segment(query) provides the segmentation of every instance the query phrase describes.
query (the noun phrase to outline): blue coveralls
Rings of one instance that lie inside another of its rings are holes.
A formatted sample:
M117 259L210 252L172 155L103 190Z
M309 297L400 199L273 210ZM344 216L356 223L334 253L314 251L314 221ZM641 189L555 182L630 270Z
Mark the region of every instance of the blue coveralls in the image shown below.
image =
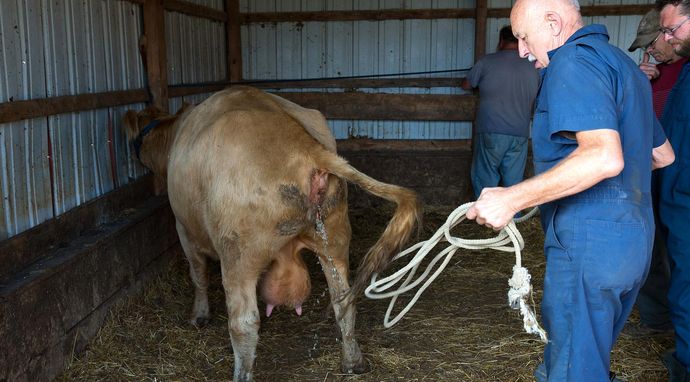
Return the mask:
M584 382L609 381L610 351L631 310L648 270L653 240L654 226L650 193L652 148L663 143L665 138L652 109L651 89L649 82L633 61L617 48L609 44L606 28L601 25L590 25L580 29L561 47L549 52L550 65L542 71L542 85L538 96L533 127L533 148L536 173L541 173L551 168L577 148L577 142L558 133L606 129L616 130L621 138L625 167L618 176L604 180L585 191L541 206L545 237L544 250L547 261L541 310L544 326L550 336L544 355L546 377L535 372L538 380Z
M662 118L662 125L675 153L676 159L672 165L658 170L659 187L659 218L662 233L666 240L668 255L671 262L671 282L668 295L671 309L671 318L676 332L676 347L675 356L690 372L690 202L690 61L684 66L678 79L667 100Z

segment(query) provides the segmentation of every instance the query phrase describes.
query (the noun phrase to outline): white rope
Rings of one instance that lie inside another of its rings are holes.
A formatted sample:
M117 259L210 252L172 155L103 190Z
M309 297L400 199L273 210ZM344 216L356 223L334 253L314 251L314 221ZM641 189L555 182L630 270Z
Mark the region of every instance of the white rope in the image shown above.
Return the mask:
M523 319L523 326L527 333L538 334L543 342L547 342L546 332L539 326L535 313L526 300L531 297L531 277L526 269L521 264L521 251L524 247L524 241L515 224L527 220L536 213L537 207L521 218L514 219L493 238L483 239L464 239L452 236L449 231L459 223L466 219L466 213L474 203L466 203L455 209L448 217L444 225L438 229L434 235L426 241L420 242L395 256L392 261L400 259L413 253L416 253L407 265L391 275L377 281L378 274L373 274L371 283L364 292L367 297L373 299L380 299L391 298L389 305L384 318L384 326L388 328L396 324L413 306L426 288L434 281L447 265L456 251L460 248L475 250L489 248L506 252L514 252L516 256L516 263L513 269L513 274L509 282L510 289L508 293L509 305L514 309L519 309ZM440 241L446 241L451 244L435 256L421 275L413 280L415 274L421 262ZM415 288L423 282L409 303L391 320L390 316L398 296ZM434 269L437 263L442 260L442 262ZM390 290L399 285L396 290Z

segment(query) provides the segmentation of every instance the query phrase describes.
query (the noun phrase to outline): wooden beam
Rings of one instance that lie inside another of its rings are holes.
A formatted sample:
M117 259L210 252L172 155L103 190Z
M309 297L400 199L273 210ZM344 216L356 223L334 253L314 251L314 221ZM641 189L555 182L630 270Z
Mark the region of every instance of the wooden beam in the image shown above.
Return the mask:
M44 117L52 115L111 107L148 101L149 95L145 89L86 94L38 99L8 102L0 104L0 123L6 123L35 118Z
M148 86L151 94L151 103L160 109L166 111L168 110L166 45L165 40L165 25L163 2L165 0L147 0L144 5L143 9L144 19L144 29L146 37L146 70L148 82Z
M182 0L164 0L163 5L166 10L186 14L192 16L208 19L221 22L227 22L228 18L227 13L210 7L195 4L191 2Z
M251 86L264 89L275 89L324 88L356 89L367 88L424 88L447 87L459 87L463 78L454 78L448 77L440 78L376 78L336 79L301 81L262 81L254 83L250 80L239 83L237 85L245 84Z
M242 77L242 52L241 29L241 17L239 7L239 0L225 0L225 6L226 12L228 16L228 20L226 24L226 29L228 77L229 80L234 82L241 81Z
M367 10L343 11L284 12L267 12L245 13L241 15L242 24L278 22L338 21L373 21L419 19L456 19L475 18L481 4L477 3L477 8L421 9L414 9L410 10L402 9ZM583 16L635 15L643 15L654 6L650 4L628 4L626 5L605 5L583 6L581 9ZM506 18L510 16L510 8L492 8L487 10L487 18Z
M229 84L223 82L223 83L214 84L194 85L184 85L170 86L168 91L169 93L169 97L173 98L191 95L207 93L219 91L229 86Z
M321 88L346 89L377 88L432 88L445 87L450 88L459 87L463 78L401 78L379 79L338 79L322 80L300 81L269 81L259 80L256 82L248 81L236 82L231 83L226 81L211 83L179 85L173 85L169 86L168 91L169 97L172 98L205 93L215 92L230 86L241 85L251 86L262 89L298 89Z
M629 4L625 5L591 6L585 6L580 9L583 16L610 16L633 15L644 15L650 10L654 8L654 4Z
M4 380L17 381L53 381L72 358L85 348L109 316L109 312L116 304L142 289L146 283L162 273L173 258L182 254L175 229L175 219L166 198L159 197L140 204L130 204L132 208L120 213L118 218L87 231L73 241L64 241L59 237L52 237L52 250L46 256L14 276L7 283L0 286L0 348L17 350L4 350L0 362L0 371Z
M275 94L290 100L304 107L316 109L322 112L327 119L363 120L415 120L438 121L470 121L474 119L477 102L476 97L471 95L438 95L404 94L367 93L351 92L327 93L320 92L310 93L289 93L281 92Z
M474 54L475 62L480 58L485 55L486 51L486 38L488 6L488 0L477 0L476 3L475 30L475 50Z
M368 10L346 11L326 11L304 12L278 12L246 13L242 14L242 24L258 23L281 22L337 21L366 21L395 20L418 19L441 19L472 18L476 15L474 9L466 8L453 8L449 9L416 9L412 10L400 9Z

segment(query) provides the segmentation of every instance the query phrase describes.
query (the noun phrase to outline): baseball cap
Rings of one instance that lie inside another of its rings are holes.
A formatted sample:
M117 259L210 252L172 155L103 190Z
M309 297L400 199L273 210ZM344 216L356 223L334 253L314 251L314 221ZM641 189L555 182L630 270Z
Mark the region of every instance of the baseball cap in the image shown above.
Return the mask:
M659 22L660 14L655 8L644 15L638 26L636 38L628 49L631 53L632 52L639 48L644 48L651 43L659 34L660 25Z

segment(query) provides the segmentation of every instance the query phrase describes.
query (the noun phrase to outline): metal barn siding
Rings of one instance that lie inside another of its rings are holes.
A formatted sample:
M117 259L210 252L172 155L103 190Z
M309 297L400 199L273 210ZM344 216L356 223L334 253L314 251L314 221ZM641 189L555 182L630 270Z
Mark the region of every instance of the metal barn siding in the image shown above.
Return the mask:
M166 13L166 51L168 67L168 83L172 85L195 84L207 82L222 81L227 79L227 51L225 24L220 22L194 17L178 13ZM169 107L173 113L181 106L183 101L196 104L208 97L211 93L174 98L170 100ZM209 4L199 4L209 6Z
M13 0L0 3L0 39L2 59L2 78L0 82L0 102L139 88L143 87L143 73L137 43L141 30L140 6L128 2L107 0ZM118 125L124 108L113 108L45 117L0 125L0 189L2 193L0 208L0 240L14 235L100 195L143 174L143 169L132 164L123 132Z
M50 218L53 214L50 193L46 122L42 120L27 120L0 125L0 190L2 197L0 205L0 239L13 235ZM0 102L29 99L34 93L38 97L45 97L45 90L43 56L41 49L43 38L32 26L40 25L40 4L36 1L19 4L13 1L4 3L0 15L0 54L2 54L0 84Z
M292 79L370 75L469 68L473 64L474 41L474 19L453 20L404 20L328 22L280 23L251 24L242 27L244 79ZM464 139L470 136L471 124L463 122L385 121L330 120L329 125L338 139L354 136L364 136L381 139ZM283 12L300 11L438 8L473 8L474 1L457 0L413 1L392 0L370 1L315 1L289 2L273 0L260 0L241 2L241 12ZM393 93L438 93L455 94L463 92L457 88L435 89L392 88L388 89L360 89L364 91L379 91ZM441 76L462 76L462 72Z

